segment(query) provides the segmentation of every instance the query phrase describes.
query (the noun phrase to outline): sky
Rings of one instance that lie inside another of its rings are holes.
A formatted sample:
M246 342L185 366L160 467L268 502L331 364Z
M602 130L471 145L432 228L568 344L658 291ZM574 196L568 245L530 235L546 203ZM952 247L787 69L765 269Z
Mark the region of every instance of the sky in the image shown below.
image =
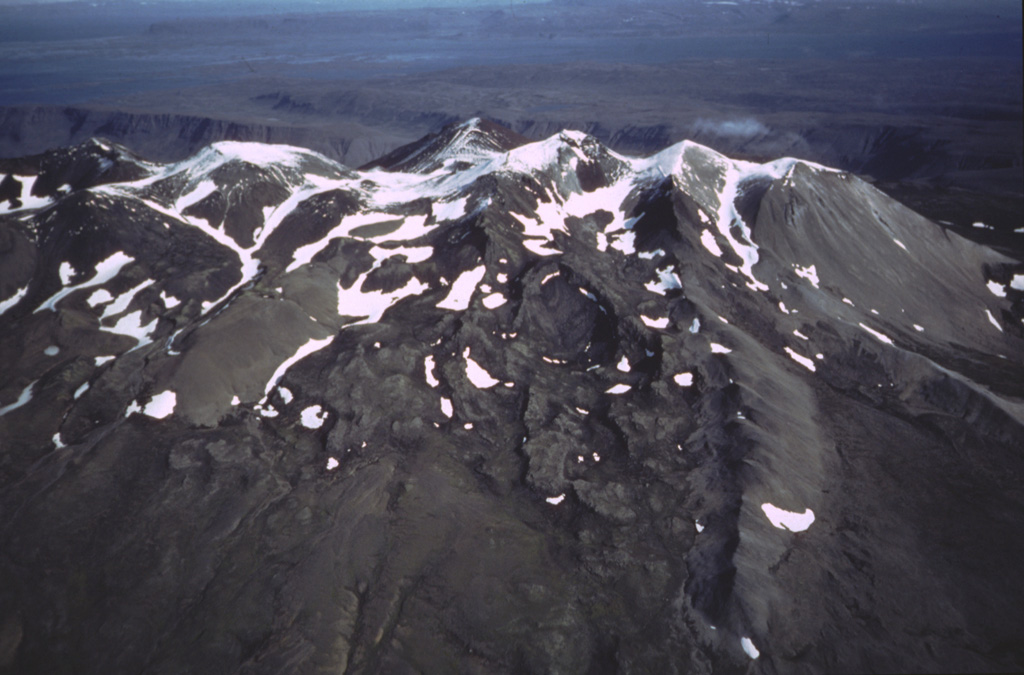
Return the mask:
M290 7L299 6L309 7L314 6L325 9L390 9L408 7L441 6L482 6L544 2L548 0L231 0L227 3L222 0L160 0L145 2L137 0L102 0L102 4L109 7L124 4L191 3L218 5L254 6L263 9L270 7L284 10ZM0 0L0 6L58 4L68 0Z

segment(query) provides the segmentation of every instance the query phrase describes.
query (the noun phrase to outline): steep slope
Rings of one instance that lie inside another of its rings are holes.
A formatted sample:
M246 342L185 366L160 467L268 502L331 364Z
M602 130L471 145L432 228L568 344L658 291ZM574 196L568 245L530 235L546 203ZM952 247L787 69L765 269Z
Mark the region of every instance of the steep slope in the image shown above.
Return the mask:
M355 172L300 148L221 142L178 164L154 165L101 143L2 164L0 239L0 481L0 666L11 672L815 672L1019 670L1024 584L1014 572L1024 550L1024 456L1024 272L1019 263L952 235L849 174L794 160L742 163L686 141L645 159L621 157L579 131L530 144L489 123L471 119Z

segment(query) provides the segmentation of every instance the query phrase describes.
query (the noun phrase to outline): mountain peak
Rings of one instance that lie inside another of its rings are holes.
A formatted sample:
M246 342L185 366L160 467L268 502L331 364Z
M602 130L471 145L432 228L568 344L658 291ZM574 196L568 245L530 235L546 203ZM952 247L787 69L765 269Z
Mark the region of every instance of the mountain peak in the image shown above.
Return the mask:
M528 143L529 139L492 121L477 117L461 122L449 124L439 131L415 142L401 147L360 168L364 170L376 168L413 173L430 173L445 167L464 167Z
M90 672L381 671L584 672L611 664L633 671L854 671L1021 670L1024 651L979 649L978 644L1014 645L1024 630L1020 551L1006 542L1024 541L1024 456L1024 266L945 231L852 175L790 159L760 164L735 160L688 142L647 158L621 157L578 130L530 143L484 120L449 126L366 170L350 170L299 148L221 143L176 164L118 164L99 147L9 163L0 179L0 482L0 606L7 608L0 670L59 673L75 662ZM33 197L43 166L74 177L47 197ZM74 570L74 583L55 582L52 570Z

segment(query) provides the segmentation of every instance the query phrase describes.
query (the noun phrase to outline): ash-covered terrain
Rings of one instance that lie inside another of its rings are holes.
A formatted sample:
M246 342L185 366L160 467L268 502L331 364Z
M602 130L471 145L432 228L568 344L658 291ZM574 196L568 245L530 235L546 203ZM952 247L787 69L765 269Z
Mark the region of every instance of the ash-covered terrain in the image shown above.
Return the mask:
M1024 265L916 214L852 174L797 160L740 162L688 141L639 159L616 154L589 135L568 130L535 143L490 122L470 119L355 169L295 147L222 141L178 163L155 164L101 140L0 164L0 671L14 673L612 672L711 673L1014 672L1024 668L1024 586L1018 567L1024 551Z

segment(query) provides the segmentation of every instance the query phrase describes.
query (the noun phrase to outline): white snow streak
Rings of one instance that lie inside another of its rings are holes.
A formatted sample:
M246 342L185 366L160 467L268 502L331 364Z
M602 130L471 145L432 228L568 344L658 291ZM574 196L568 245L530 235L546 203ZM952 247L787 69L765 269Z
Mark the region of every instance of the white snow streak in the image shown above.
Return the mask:
M994 326L1001 332L1004 332L1001 326L988 308L987 310L986 308L985 313L989 322Z
M880 341L886 344L893 345L894 343L892 339L880 332L873 329L869 327L863 323L859 323L857 325Z
M14 402L0 408L0 417L27 404L32 399L33 388L38 381L34 381L25 387Z
M264 394L269 395L272 389L277 386L280 380L291 366L308 355L325 347L333 341L334 336L330 336L319 340L311 338L303 345L290 357L280 364L273 374L265 387Z
M26 295L28 290L28 285L16 291L12 296L0 302L0 315L4 314L9 309L17 305Z
M79 284L65 287L34 310L34 314L44 310L55 311L56 303L68 295L79 290L99 285L108 281L116 276L124 266L133 261L134 259L122 252L117 252L96 265L95 274L88 280Z
M783 348L786 352L794 361L803 366L812 372L816 372L816 367L813 360L800 355L788 347Z
M439 386L440 382L435 376L434 371L435 364L433 355L427 355L424 360L425 375L428 385L433 388Z

